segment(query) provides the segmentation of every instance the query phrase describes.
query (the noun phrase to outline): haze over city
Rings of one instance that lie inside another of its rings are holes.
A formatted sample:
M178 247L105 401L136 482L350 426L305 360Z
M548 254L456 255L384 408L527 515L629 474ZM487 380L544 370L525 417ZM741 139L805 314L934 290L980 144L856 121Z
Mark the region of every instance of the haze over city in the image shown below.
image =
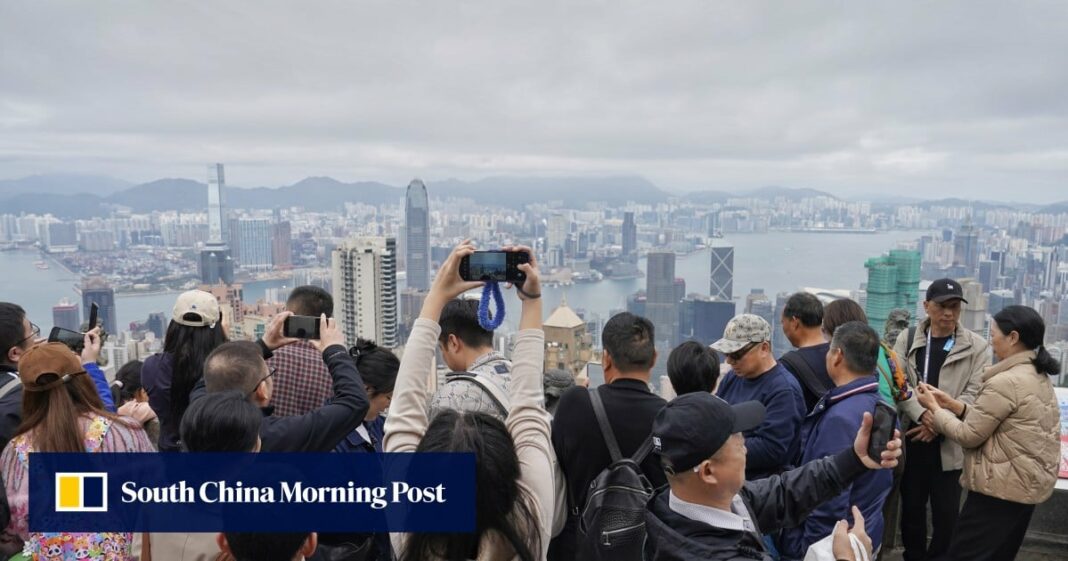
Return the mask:
M3 3L0 18L0 180L60 172L104 175L138 183L171 176L202 180L204 162L227 161L238 185L275 187L313 176L404 185L410 178L475 180L495 175L572 176L639 175L668 192L751 189L771 185L814 188L852 199L908 196L1050 203L1062 200L1068 168L1067 34L1068 8L1064 3L910 2L883 5L777 4L763 2L601 3L479 2L457 4L236 2L223 5L155 3L134 8L124 3Z

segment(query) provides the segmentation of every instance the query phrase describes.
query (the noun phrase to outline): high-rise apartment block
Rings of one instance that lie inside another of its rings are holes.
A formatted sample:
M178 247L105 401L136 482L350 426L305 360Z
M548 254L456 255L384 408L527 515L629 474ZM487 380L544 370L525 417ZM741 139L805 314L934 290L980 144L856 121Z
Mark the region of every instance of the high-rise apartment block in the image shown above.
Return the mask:
M87 320L90 316L90 310L93 303L98 304L98 322L107 333L117 333L117 325L114 289L101 277L89 277L83 282L81 290L82 292L83 314Z
M333 295L335 304L335 316L340 323L349 345L355 345L357 337L374 340L379 345L389 348L398 347L398 295L396 279L396 238L374 237L358 237L346 240L335 249L332 256Z
M869 325L879 333L884 330L886 321L891 311L897 308L912 310L917 306L920 275L921 254L917 251L896 249L891 251L886 255L867 260L864 265L868 270L865 311L868 318Z
M543 323L546 347L544 365L545 370L556 368L568 370L574 377L585 371L586 364L592 359L592 338L588 332L587 324L563 301Z

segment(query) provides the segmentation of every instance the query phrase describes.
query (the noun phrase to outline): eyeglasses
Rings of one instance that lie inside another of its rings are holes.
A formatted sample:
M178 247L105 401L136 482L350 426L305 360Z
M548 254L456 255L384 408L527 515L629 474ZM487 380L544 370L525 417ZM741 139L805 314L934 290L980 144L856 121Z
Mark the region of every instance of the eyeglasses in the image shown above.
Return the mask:
M755 342L751 342L742 348L734 352L726 354L726 357L734 361L738 361L745 357L748 353L760 343Z
M40 335L41 331L40 327L35 324L31 322L31 334L28 336L20 340L14 345L10 348L20 347L25 341L36 338Z
M258 381L256 385L254 385L251 391L249 391L246 397L252 397L259 387L263 383L276 374L277 370L272 368L269 373Z

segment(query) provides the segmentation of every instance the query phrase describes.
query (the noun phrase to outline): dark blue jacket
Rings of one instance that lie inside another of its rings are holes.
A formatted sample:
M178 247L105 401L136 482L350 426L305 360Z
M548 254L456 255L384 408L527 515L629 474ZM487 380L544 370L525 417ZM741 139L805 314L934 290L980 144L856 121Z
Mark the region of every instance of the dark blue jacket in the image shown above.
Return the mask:
M344 439L336 445L333 451L347 453L383 453L382 445L384 438L384 429L385 417L380 415L374 421L365 421L361 424L367 431L371 439L368 443L356 430L351 431Z
M836 522L845 518L852 525L851 507L855 505L860 509L865 519L866 530L876 549L881 545L884 523L882 514L883 504L892 486L892 470L874 470L862 474L842 493L815 509L800 526L783 531L780 542L782 558L786 560L803 558L809 546L830 534ZM878 380L873 376L861 378L830 390L818 403L806 418L802 428L802 453L799 461L802 465L852 447L862 422L864 412L873 413L880 399Z
M755 429L744 433L747 455L746 478L751 481L782 472L800 453L800 427L806 412L801 387L793 375L778 362L772 369L753 379L740 378L732 371L725 376L717 392L718 396L732 404L753 400L761 402L766 410L764 422Z

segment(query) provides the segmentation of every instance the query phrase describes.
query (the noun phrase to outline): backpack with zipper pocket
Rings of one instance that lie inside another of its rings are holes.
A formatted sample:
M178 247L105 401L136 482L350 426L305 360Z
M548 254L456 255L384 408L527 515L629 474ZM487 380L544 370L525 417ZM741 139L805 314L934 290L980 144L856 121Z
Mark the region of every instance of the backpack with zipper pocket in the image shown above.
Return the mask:
M588 488L585 503L579 520L580 550L587 554L581 558L587 559L621 561L642 559L646 536L645 516L646 506L653 492L652 486L639 466L652 449L652 439L647 437L645 441L632 457L623 457L608 419L598 391L592 387L589 391L592 406L611 459L611 464L599 473Z

